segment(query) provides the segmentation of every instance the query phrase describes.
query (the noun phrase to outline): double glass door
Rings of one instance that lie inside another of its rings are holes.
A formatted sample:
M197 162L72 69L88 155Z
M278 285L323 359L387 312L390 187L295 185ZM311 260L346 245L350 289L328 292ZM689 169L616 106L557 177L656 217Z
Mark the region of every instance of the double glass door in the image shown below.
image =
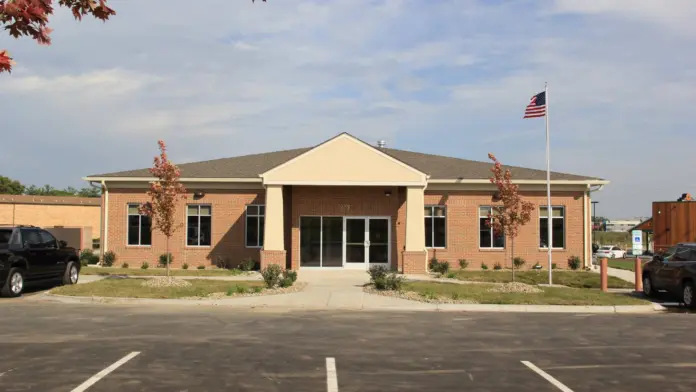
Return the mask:
M379 264L388 265L390 257L389 250L390 231L389 218L373 217L344 217L344 268L367 269L371 265Z

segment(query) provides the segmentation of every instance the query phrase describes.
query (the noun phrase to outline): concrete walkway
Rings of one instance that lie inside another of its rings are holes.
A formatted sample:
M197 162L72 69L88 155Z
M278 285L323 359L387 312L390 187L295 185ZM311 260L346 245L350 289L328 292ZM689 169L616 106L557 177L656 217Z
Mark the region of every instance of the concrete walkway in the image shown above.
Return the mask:
M607 274L632 283L635 283L635 272L631 271L613 268L607 268ZM599 266L592 266L591 271L599 274L600 270Z

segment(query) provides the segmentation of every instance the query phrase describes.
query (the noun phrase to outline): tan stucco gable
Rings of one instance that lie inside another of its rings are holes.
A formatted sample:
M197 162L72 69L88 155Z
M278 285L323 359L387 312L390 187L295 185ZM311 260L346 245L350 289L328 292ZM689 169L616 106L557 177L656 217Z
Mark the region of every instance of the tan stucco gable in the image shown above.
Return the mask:
M378 149L348 134L344 133L262 174L263 183L267 185L279 184L292 185L362 185L425 186L427 179L426 174L384 153Z

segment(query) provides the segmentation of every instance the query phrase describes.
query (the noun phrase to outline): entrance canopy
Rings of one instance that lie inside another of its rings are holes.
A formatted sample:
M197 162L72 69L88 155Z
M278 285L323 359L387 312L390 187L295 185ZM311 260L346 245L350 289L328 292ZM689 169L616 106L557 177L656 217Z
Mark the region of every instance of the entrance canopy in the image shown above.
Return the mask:
M339 186L368 186L372 185L393 186L426 186L427 175L420 171L392 157L381 150L344 133L262 174L261 177L265 185L316 185Z

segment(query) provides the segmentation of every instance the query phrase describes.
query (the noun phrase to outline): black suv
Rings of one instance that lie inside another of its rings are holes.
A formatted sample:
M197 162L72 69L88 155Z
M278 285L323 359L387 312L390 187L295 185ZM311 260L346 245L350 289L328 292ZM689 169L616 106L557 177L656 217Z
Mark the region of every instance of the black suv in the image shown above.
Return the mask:
M79 278L80 266L78 254L76 249L67 247L66 241L59 241L48 231L32 226L18 226L14 227L0 227L0 295L14 297L19 296L24 288L24 281L54 279L61 278L63 284L76 284Z
M696 243L680 243L661 254L655 255L652 260L643 266L643 290L646 295L651 296L657 294L658 290L665 290L676 296L688 307L692 308L696 308L696 295L694 287L696 280Z

